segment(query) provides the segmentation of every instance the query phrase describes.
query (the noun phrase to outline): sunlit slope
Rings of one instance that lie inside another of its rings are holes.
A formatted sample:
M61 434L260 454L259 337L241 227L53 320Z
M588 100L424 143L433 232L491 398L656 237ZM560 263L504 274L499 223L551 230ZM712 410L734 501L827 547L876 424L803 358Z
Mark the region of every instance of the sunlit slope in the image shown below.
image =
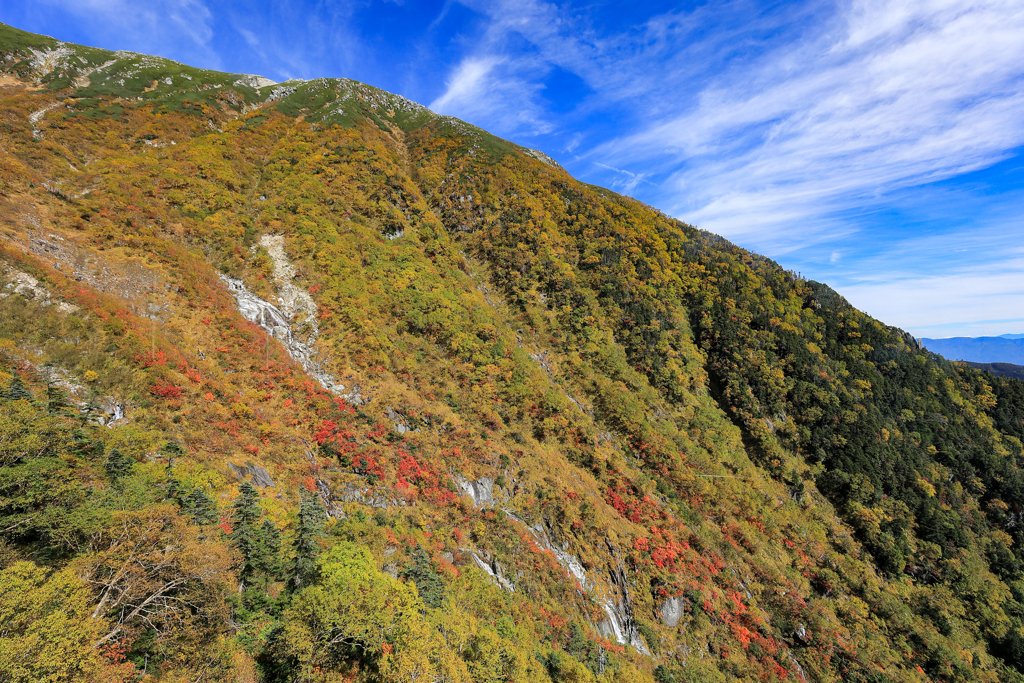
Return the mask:
M194 69L163 59L77 47L4 27L0 34L0 224L7 295L0 303L4 387L17 374L39 406L8 395L0 502L4 581L34 582L30 569L71 585L67 618L89 626L47 657L74 652L84 671L246 680L562 680L1016 680L1022 649L1018 509L1024 392L1019 384L931 358L906 335L855 310L828 288L627 198L583 184L535 153L366 85L332 78L282 84ZM202 622L168 611L148 622L132 609L107 609L109 589L91 578L116 555L90 524L122 525L125 511L160 525L192 553L166 571L212 588L189 597ZM244 542L245 481L259 485L259 504L281 548ZM300 499L320 504L332 517L307 569ZM63 493L23 495L26 483L60 475ZM45 406L47 379L71 394L73 409ZM182 569L199 551L217 559L202 580ZM33 450L30 426L46 424L47 451ZM127 661L93 643L112 632ZM402 605L388 625L371 621L389 606ZM114 447L136 465L108 467Z

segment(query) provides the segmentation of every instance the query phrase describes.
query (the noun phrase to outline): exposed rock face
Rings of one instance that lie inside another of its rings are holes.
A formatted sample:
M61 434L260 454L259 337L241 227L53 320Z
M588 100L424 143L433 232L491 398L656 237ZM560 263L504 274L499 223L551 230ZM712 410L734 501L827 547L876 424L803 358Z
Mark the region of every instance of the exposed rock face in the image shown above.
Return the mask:
M538 150L526 148L520 148L525 154L550 166L561 169L562 167L552 158L546 154Z
M409 505L406 500L395 497L390 497L379 491L351 482L335 486L333 499L344 502L357 502L375 508L402 507Z
M319 336L319 329L317 321L318 307L309 293L294 284L295 267L288 259L284 249L284 235L264 235L259 242L267 251L273 264L273 276L278 292L278 305L273 304L260 298L248 290L240 280L221 275L222 281L226 284L236 300L243 317L259 325L275 338L282 342L291 357L295 360L326 389L340 396L350 403L360 405L366 402L358 386L348 388L325 370L322 362L313 348Z
M417 431L409 425L405 417L390 406L385 409L385 415L392 421L395 431L399 434L403 434L410 432Z
M57 309L65 314L79 310L78 306L62 301L53 299L48 289L44 286L34 277L16 269L11 268L6 271L6 276L11 279L0 294L1 299L13 294L19 295L39 301L42 306L56 304Z
M610 596L599 597L598 601L606 615L606 619L596 625L597 630L605 637L614 639L621 644L628 644L641 653L650 656L650 652L643 640L633 618L633 608L628 586L626 574L620 560L617 567L609 567L609 578L614 593ZM581 562L573 555L567 551L568 545L559 546L553 542L542 524L530 525L509 510L503 510L508 517L523 524L540 546L552 552L559 563L571 576L577 580L582 591L595 591L600 595L601 587L588 576Z
M680 620L685 613L686 605L686 600L681 596L675 596L667 599L663 604L660 610L663 624L668 627L673 628L677 626Z
M294 283L296 268L289 260L284 250L284 235L263 235L259 244L265 248L273 263L273 278L278 290L278 303L281 310L294 327L297 336L305 337L305 344L312 345L320 334L317 320L318 308L311 295Z
M112 398L108 398L101 401L98 406L100 410L106 417L100 417L100 424L104 424L108 427L112 427L125 417L124 404Z
M493 506L494 502L493 495L493 478L487 477L481 477L474 481L470 481L459 479L458 483L462 490L473 499L475 507L488 507Z
M341 396L351 403L358 405L366 402L356 387L346 393L347 388L324 370L311 347L311 343L315 342L318 331L315 326L305 341L293 333L291 320L281 309L250 292L241 281L221 274L220 277L236 300L240 312L244 318L258 325L283 344L290 356L300 364L306 372L316 379L325 389Z
M652 656L639 632L633 617L633 607L629 591L627 577L620 561L617 567L609 567L609 575L611 582L618 590L619 595L602 600L602 606L607 616L606 620L597 625L598 631L607 637L614 636L618 642L629 644L642 654Z
M490 578L494 584L507 591L514 592L514 586L506 577L500 564L494 559L489 556L485 551L477 550L467 550L466 552L471 556L475 564L485 572Z
M243 481L248 475L251 479L251 483L260 488L275 487L276 486L269 474L265 469L259 466L248 463L244 466L238 466L229 463L229 468Z
M276 82L268 78L257 75L245 75L242 77L235 81L235 85L242 85L258 89L271 85L275 85Z

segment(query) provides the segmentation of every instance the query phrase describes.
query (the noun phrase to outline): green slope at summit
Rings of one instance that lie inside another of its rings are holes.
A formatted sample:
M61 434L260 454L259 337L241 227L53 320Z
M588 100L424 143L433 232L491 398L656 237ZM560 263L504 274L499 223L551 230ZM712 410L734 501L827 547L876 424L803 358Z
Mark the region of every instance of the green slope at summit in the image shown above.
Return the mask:
M577 181L548 157L380 90L342 78L270 83L259 77L199 70L161 58L78 46L0 26L0 621L0 680L471 681L1024 681L1023 382L943 360L903 332L858 311L830 288L629 198Z

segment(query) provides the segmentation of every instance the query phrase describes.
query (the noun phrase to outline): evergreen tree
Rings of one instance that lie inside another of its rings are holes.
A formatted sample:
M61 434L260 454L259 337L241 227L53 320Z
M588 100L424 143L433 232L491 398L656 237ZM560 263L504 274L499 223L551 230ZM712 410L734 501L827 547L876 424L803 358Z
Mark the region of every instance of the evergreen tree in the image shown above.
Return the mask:
M67 414L72 406L66 393L58 386L51 384L47 386L46 394L47 400L47 411L51 414Z
M219 518L216 505L212 498L204 491L197 487L189 494L181 500L181 506L189 515L195 524L200 525L205 525L215 523Z
M175 441L168 440L160 450L160 454L167 458L168 464L169 467L173 465L174 461L179 458L184 454L184 451L180 444Z
M79 412L79 418L83 427L90 422L95 421L100 414L100 407L93 397L90 397L82 407Z
M422 547L418 547L413 554L412 561L403 572L403 577L413 582L416 586L420 597L428 607L439 608L444 602L444 585L442 579L435 570L429 557Z
M108 455L104 466L107 475L113 483L117 483L130 473L136 462L131 458L123 454L119 449L113 448Z
M184 508L186 507L185 502L181 497L182 493L181 482L174 475L174 462L175 458L180 456L183 452L180 446L175 441L168 441L161 449L161 454L167 456L167 462L166 469L168 497L177 500L179 504ZM195 494L194 490L190 495Z
M20 400L33 401L34 397L16 371L13 375L5 395L8 400Z
M72 452L77 456L90 461L99 461L105 450L105 446L101 440L92 438L89 433L82 429L75 429L72 433Z
M265 519L262 525L257 531L255 538L256 552L254 556L254 565L257 572L263 577L264 586L277 579L282 569L281 562L282 536L279 529L269 519Z
M243 557L239 570L239 578L243 586L251 583L256 573L259 562L257 558L258 553L257 524L263 512L259 504L259 494L256 488L249 482L244 482L239 489L240 494L233 504L232 529L230 537Z
M303 493L298 516L298 524L292 544L295 555L292 561L289 574L289 588L294 591L315 582L318 576L317 565L317 558L320 552L320 545L317 538L323 535L323 531L326 520L326 513L319 499L314 495Z
M167 478L167 497L174 500L184 509L185 502L181 495L182 493L182 486L181 481L174 476L174 469L169 464L164 472Z

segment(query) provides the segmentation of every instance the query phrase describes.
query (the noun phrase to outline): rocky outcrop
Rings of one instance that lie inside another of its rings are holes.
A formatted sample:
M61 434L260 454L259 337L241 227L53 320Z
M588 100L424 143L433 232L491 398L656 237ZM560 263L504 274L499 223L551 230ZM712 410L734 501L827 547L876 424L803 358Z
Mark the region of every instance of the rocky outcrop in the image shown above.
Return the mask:
M333 499L343 502L354 502L376 508L403 507L408 506L408 501L390 494L386 491L379 490L352 482L342 484L336 485L333 494Z
M475 507L491 507L494 503L494 496L493 489L494 479L489 477L481 477L472 481L461 479L457 479L458 484L465 494L470 496L473 500Z
M404 434L408 432L418 431L410 426L406 417L390 406L387 406L385 410L385 414L389 420L391 420L395 431L399 434Z
M500 564L485 551L474 549L464 549L464 552L470 555L475 564L486 573L493 583L504 590L511 592L515 592L514 585L506 577Z
M5 274L9 280L0 293L0 298L5 298L13 294L38 301L40 305L44 307L56 304L57 309L65 314L79 310L77 306L51 297L50 291L34 277L17 269L9 268Z
M630 594L627 576L620 560L616 566L609 565L609 577L617 595L604 598L601 602L602 608L606 615L606 619L597 625L598 631L607 637L614 637L619 643L627 643L642 654L650 656L651 654L637 628L633 615L633 605Z
M681 596L675 596L665 600L661 607L660 611L663 624L668 627L673 628L677 626L682 617L685 613L687 603L686 599Z
M324 370L322 364L311 347L311 343L315 342L318 331L315 327L303 338L293 333L292 320L280 308L262 299L247 289L242 281L222 274L221 279L235 299L239 310L243 317L261 327L271 336L281 342L291 357L301 365L305 371L315 379L327 390L344 398L349 402L358 405L366 402L357 387L350 389Z
M239 466L229 463L228 466L236 476L243 481L248 477L253 485L261 488L276 487L276 485L266 470L259 466L247 462L245 466Z

